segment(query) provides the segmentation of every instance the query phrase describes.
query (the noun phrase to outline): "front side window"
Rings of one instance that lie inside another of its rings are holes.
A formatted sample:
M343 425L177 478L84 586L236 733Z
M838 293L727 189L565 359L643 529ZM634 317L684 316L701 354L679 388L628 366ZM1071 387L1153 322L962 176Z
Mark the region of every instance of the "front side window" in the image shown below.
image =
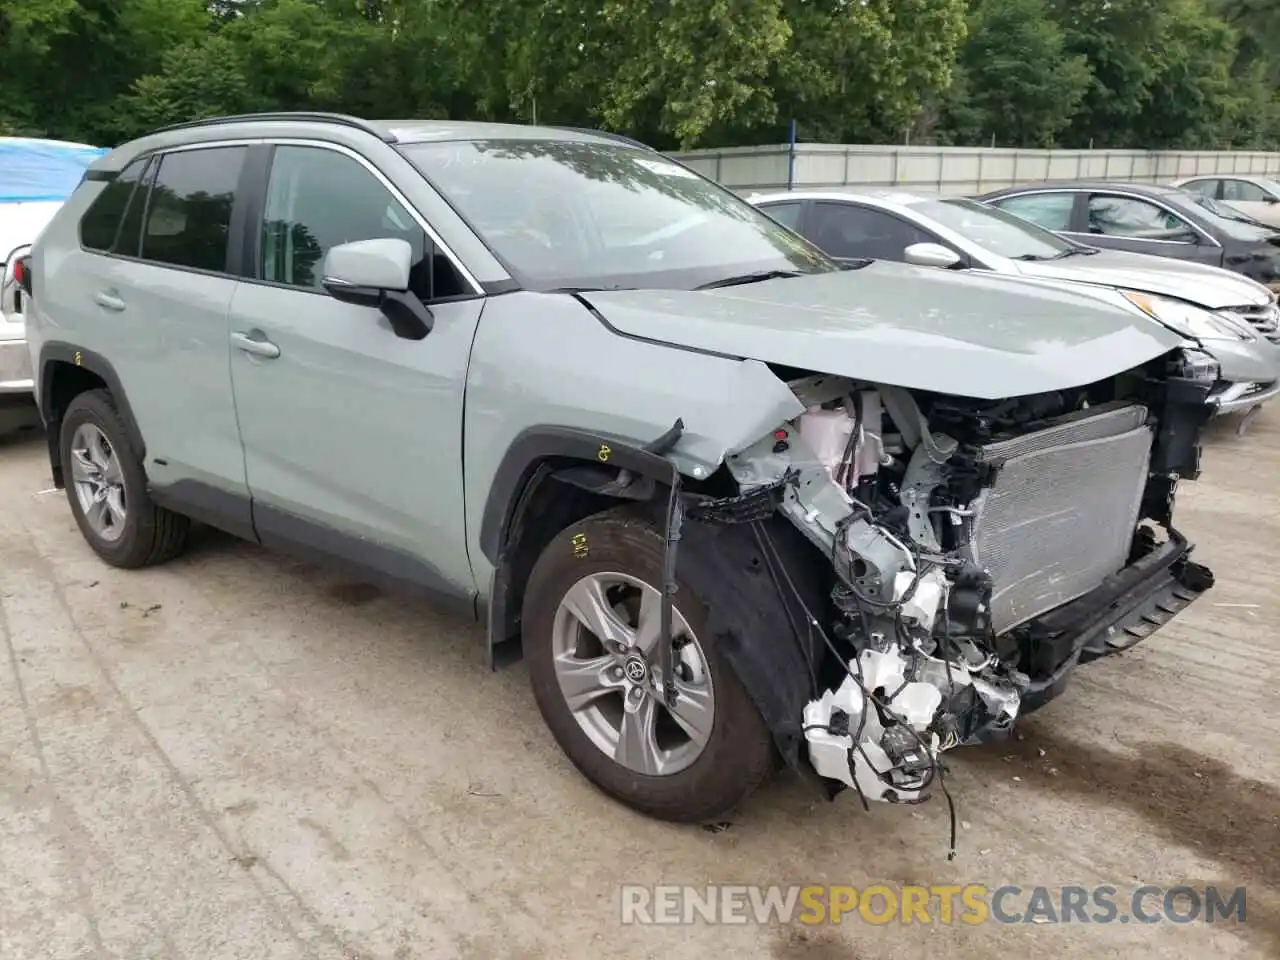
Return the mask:
M774 203L762 204L758 207L774 220L792 230L798 229L802 208L801 202L788 201Z
M1262 188L1250 182L1241 180L1225 180L1224 184L1223 199L1229 202L1265 202L1267 195Z
M1115 237L1172 242L1194 242L1197 234L1187 221L1161 206L1139 198L1097 194L1089 198L1088 219L1090 233Z
M1076 195L1068 192L1045 194L1028 194L999 199L993 202L993 206L1030 221L1050 231L1070 231L1072 227L1072 216Z
M814 205L808 236L827 253L840 259L876 259L903 262L905 248L918 242L931 242L936 239L894 215L881 211L846 203L820 202Z
M455 296L468 292L447 258L437 250L417 221L370 170L354 159L333 150L315 147L282 146L275 148L268 187L261 238L259 276L265 281L316 290L322 289L323 260L330 249L340 244L373 239L404 239L413 250L412 287L425 301Z
M142 158L132 162L104 187L82 216L79 227L81 245L86 249L101 252L112 252L127 209L149 159ZM136 253L136 243L134 249L127 252Z
M180 151L164 155L154 176L145 218L141 254L143 259L167 265L213 272L227 271L229 233L236 188L247 151L247 147L220 147Z
M772 271L807 273L836 271L838 266L813 246L737 196L656 153L622 144L564 140L510 139L403 144L398 148L427 178L526 289L653 287L686 289L743 275Z
M1201 197L1212 199L1216 198L1218 193L1218 188L1221 181L1214 179L1207 180L1198 180L1190 182L1184 185L1182 189L1188 192Z

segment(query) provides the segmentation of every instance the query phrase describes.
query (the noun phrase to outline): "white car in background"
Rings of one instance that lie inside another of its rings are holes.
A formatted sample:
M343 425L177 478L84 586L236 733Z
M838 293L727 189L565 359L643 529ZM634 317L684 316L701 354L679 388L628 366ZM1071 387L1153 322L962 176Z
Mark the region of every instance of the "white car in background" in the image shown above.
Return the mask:
M1234 175L1202 175L1175 181L1172 186L1181 190L1223 203L1259 222L1274 227L1280 227L1280 182L1265 177Z
M1280 307L1275 293L1241 274L1208 265L1117 250L1093 248L1058 235L1013 214L970 199L894 189L830 188L823 190L769 192L748 195L748 201L841 261L882 259L952 270L988 271L1028 281L1110 287L1153 320L1194 341L1219 362L1221 378L1209 400L1218 414L1243 413L1246 417L1280 396Z
M107 151L90 145L52 140L0 137L0 395L31 395L33 381L25 334L24 297L18 278L19 262L65 200L81 181L88 164Z

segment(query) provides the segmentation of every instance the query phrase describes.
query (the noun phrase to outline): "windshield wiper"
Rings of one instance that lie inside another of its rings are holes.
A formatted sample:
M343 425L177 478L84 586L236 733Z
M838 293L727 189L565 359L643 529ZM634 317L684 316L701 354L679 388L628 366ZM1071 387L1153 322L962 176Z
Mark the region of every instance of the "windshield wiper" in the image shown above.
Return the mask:
M1013 257L1014 260L1028 262L1039 262L1050 258L1048 258L1035 254L1028 253Z
M773 279L797 277L803 275L797 271L781 270L769 270L742 274L704 283L693 288L697 290L703 290L747 284Z
M1071 248L1060 252L1047 259L1054 260L1058 260L1077 255L1082 255L1087 256L1097 254L1100 250L1090 247L1082 247L1078 248Z
M605 292L633 290L638 288L625 286L562 286L541 291L541 292L551 294L577 294L597 292Z

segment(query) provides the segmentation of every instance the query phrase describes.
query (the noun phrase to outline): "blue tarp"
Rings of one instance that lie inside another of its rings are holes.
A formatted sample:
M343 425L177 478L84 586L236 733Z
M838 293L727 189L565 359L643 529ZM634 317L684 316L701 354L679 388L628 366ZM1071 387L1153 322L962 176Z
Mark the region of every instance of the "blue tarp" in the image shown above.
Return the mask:
M89 164L108 150L87 145L47 140L0 137L0 202L29 201L62 201L67 199L76 188Z

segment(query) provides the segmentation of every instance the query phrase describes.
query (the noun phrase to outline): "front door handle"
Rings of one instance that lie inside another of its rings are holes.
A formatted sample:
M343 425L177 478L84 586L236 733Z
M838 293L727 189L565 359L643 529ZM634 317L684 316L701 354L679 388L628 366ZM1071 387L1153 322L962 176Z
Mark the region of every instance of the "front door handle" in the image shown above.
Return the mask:
M280 357L280 350L278 346L264 338L241 332L233 332L231 336L231 341L234 346L248 354L272 359Z
M103 308L115 312L122 312L125 308L125 302L119 297L113 294L105 292L98 292L94 298L96 303Z

